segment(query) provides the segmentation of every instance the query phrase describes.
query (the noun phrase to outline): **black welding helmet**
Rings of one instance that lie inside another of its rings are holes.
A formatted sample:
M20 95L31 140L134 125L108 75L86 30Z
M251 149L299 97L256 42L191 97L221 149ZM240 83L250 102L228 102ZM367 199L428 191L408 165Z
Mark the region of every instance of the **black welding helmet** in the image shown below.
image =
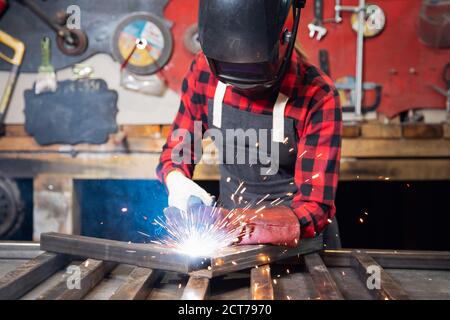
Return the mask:
M241 89L250 89L258 87L272 87L282 79L289 65L294 48L300 18L301 8L305 5L305 0L200 0L199 13L199 40L212 72L221 81Z

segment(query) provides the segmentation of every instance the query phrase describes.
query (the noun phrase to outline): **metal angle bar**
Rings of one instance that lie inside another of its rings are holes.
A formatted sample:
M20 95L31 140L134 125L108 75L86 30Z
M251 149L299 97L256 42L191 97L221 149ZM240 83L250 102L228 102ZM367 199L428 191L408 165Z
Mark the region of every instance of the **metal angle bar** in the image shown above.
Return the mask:
M24 260L33 259L44 252L40 251L39 243L25 242L0 242L0 259L11 259Z
M34 251L32 250L39 251L40 247L38 242L23 242L17 241L19 242L13 241L0 241L0 251L7 251L11 250L18 251Z
M110 298L110 300L145 300L151 292L153 284L155 283L162 273L160 271L146 268L135 267L128 277L126 281Z
M450 252L417 251L411 251L381 250L364 250L369 255L384 268L409 269L442 270L450 270ZM326 250L321 253L323 260L328 267L352 267L352 250L344 250Z
M209 294L210 286L210 279L203 277L191 276L188 281L187 285L184 289L181 300L206 300Z
M322 259L318 253L314 253L309 255L305 255L304 258L305 264L310 274L313 281L314 286L317 291L321 300L344 300L343 296L334 280L329 272Z
M256 266L263 265L294 256L298 256L319 251L323 249L323 238L321 234L319 237L308 239L302 239L300 245L294 248L290 248L277 246L259 245L239 246L229 247L222 250L221 252L211 259L210 268L195 272L195 274L210 277L215 277L233 272L251 268Z
M66 273L56 285L41 295L37 300L77 300L82 298L98 284L110 271L118 265L113 262L106 262L90 259L89 259L77 266L72 266L79 269L79 271L74 270L73 272ZM70 278L77 275L78 272L79 279L73 278Z
M43 251L38 251L34 250L30 251L14 251L8 250L4 251L0 250L0 261L1 259L12 260L28 260L33 259L40 255L44 253Z
M44 253L25 263L18 268L12 271L0 279L0 300L11 300L20 298L29 291L52 275L70 262L70 258L65 255L49 253Z
M132 244L118 241L80 236L54 233L41 234L41 249L47 251L61 253L95 259L133 265L153 269L158 269L177 272L186 274L193 271L208 267L210 259L202 257L193 257L180 253L175 250L151 244Z
M270 266L268 265L262 265L264 266L259 266L251 269L251 300L274 300L274 291L272 282Z
M401 286L370 256L367 253L359 251L353 251L352 255L354 259L354 264L361 279L367 286L371 294L376 298L382 300L410 300L407 294ZM369 288L369 281L370 281L373 288ZM375 278L379 275L379 279ZM373 276L373 284L371 280Z

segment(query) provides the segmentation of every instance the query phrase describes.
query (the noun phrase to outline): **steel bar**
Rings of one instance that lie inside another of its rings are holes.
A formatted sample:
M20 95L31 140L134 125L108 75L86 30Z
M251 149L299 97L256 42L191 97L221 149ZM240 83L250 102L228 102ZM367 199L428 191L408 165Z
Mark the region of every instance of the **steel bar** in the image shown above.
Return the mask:
M154 270L146 268L136 267L130 274L124 284L111 296L110 300L145 300L151 292L153 284L155 283L161 274L158 270Z
M0 300L11 300L19 298L62 268L70 261L69 257L65 255L49 253L44 253L25 263L17 269L12 271L0 279Z
M95 259L133 265L153 269L158 269L183 273L188 273L203 268L207 268L209 259L202 257L192 257L178 252L172 249L159 246L152 244L131 244L118 241L80 236L59 234L57 233L49 233L41 235L41 249L47 251L61 253Z
M371 256L372 258L384 268L406 269L431 270L450 270L450 252L417 251L376 250L365 250L364 252ZM329 267L352 267L352 250L326 250L321 254L325 264Z
M77 266L72 266L75 267L73 271L66 273L59 282L55 286L44 293L37 300L77 300L82 298L98 284L117 264L113 262L106 262L90 259L89 259ZM80 277L77 280L76 276ZM78 271L75 270L79 267Z
M359 251L354 251L352 254L355 266L361 279L366 285L372 295L381 300L410 300L407 294L401 286L369 255L367 253Z
M344 300L343 296L333 278L329 272L322 259L318 253L312 253L314 254L305 255L304 258L305 264L312 278L315 289L316 289L321 300Z
M182 295L181 300L206 300L209 294L210 284L210 279L203 277L191 276L184 290Z
M356 117L362 117L363 84L363 80L364 72L363 74L364 62L364 40L365 18L365 0L359 0L358 13L358 23L357 42L356 65L356 70L355 101L355 111Z
M210 268L195 272L195 274L210 277L214 277L226 274L232 272L251 268L256 266L263 265L294 256L298 256L318 251L323 249L323 239L321 234L320 236L310 239L303 239L298 247L293 248L289 248L277 246L258 245L244 246L237 246L225 248L214 257L211 258Z
M33 259L39 255L43 253L40 249L39 243L25 242L0 242L0 259L13 259L24 260Z
M270 266L268 265L264 265L258 267L252 268L251 273L251 289L250 287L251 295L251 300L274 300L274 291L272 282Z

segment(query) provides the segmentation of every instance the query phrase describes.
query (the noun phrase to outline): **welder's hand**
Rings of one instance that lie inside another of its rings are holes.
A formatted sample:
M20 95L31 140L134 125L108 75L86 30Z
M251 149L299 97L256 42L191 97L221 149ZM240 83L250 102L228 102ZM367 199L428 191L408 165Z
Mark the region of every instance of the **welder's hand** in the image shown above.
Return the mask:
M283 206L271 208L258 211L257 209L242 210L236 214L242 214L243 228L240 234L238 244L242 245L251 244L270 244L284 246L295 247L299 244L300 236L300 226L298 218L290 208Z
M170 172L167 176L165 181L169 194L169 207L175 207L181 210L186 211L189 205L190 199L195 198L200 199L203 204L210 207L213 203L213 197L197 184L190 179L185 176L184 174L177 170L175 170Z

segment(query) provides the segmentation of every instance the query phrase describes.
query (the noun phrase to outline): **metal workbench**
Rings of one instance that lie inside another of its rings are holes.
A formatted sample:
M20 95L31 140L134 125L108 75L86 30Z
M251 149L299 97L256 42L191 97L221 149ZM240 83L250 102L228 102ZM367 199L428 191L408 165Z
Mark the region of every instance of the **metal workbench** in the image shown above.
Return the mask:
M234 271L214 277L206 277L188 272L184 274L171 271L156 270L108 261L89 259L40 251L39 243L0 242L0 297L19 299L147 299L154 300L165 299L260 300L280 299L289 300L328 299L332 300L351 299L381 299L385 300L398 299L450 299L450 252L374 250L328 250L312 253L304 256L300 255L243 270ZM69 272L71 266L80 266L81 290L69 289L67 284L73 274ZM382 279L377 287L367 270L372 270L376 267Z

